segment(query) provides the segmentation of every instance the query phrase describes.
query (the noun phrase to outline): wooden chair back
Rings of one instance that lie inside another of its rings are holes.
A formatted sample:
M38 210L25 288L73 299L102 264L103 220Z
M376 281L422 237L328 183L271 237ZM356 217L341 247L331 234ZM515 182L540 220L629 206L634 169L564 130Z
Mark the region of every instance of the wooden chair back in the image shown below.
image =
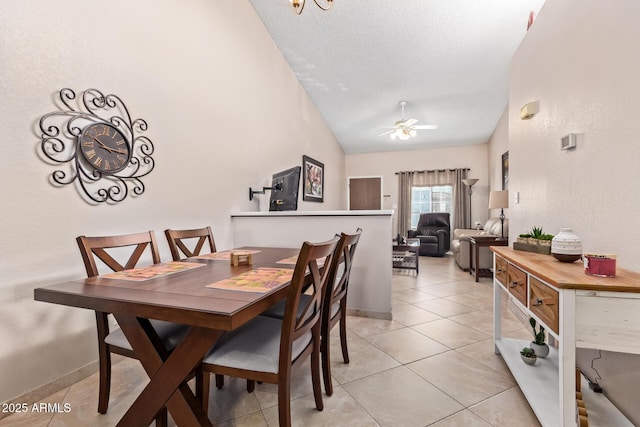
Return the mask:
M337 237L328 241L314 244L304 242L300 251L294 271L286 302L281 341L280 357L279 362L283 370L283 364L292 364L291 351L293 342L316 327L315 335L319 336L321 321L321 310L324 293L330 280L331 266L334 262L335 252L339 239ZM304 292L309 298L304 299L305 306L301 309L297 306L303 301L300 297ZM322 268L323 265L329 268Z
M207 242L211 253L216 252L216 246L211 227L199 228L201 229L181 230L175 230L169 229L165 230L165 235L174 261L200 255L205 243ZM193 249L188 248L193 245Z
M134 268L137 264L147 248L151 251L152 260L154 264L160 263L160 258L154 232L150 231L140 233L112 236L92 237L80 236L76 239L82 256L88 277L93 277L99 275L99 269L96 263L96 257L113 271L120 271ZM107 249L123 248L132 246L132 251L124 263L117 261L112 254L113 251L107 252Z
M355 234L349 234L341 233L340 240L336 248L338 258L331 272L333 282L332 287L327 289L325 296L325 304L327 315L331 317L331 307L345 298L347 294L350 274L353 260L358 243L361 236L362 231L359 227ZM341 274L338 276L339 271Z

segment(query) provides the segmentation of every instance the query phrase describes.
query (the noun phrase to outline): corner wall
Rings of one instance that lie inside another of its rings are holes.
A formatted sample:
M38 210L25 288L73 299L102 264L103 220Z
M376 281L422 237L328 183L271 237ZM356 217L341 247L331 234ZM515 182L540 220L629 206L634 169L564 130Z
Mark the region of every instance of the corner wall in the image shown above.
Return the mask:
M637 271L640 267L636 242L639 238L640 199L637 188L640 181L640 119L639 87L640 58L638 54L640 3L634 0L598 1L549 0L545 5L513 58L510 73L509 130L510 178L510 241L534 225L556 235L560 227L570 227L582 238L584 251L614 253L618 254L618 266ZM596 375L592 362L602 378L600 383L611 400L636 424L640 424L640 409L637 404L637 392L640 381L640 356L602 352L580 350L578 364L593 379ZM539 113L529 121L520 120L519 109L530 101L539 101ZM577 149L570 151L560 151L560 139L569 133L579 133ZM520 193L520 204L513 203L516 190Z
M114 0L107 4L77 0L23 0L0 2L0 165L0 217L4 226L0 243L0 360L0 402L15 397L96 360L95 320L92 312L33 301L33 288L83 276L85 272L74 238L79 235L122 234L155 229L163 261L171 257L161 232L167 228L191 228L212 225L219 249L232 247L230 211L257 211L259 200L248 201L248 189L270 184L271 174L301 164L303 153L325 164L325 203L299 202L299 210L344 210L344 152L282 56L248 1L220 1ZM38 119L55 109L56 92L67 86L79 92L92 87L121 96L134 118L144 118L150 126L146 134L155 144L155 170L144 179L145 194L114 205L89 206L72 186L57 189L48 183L49 175L57 168L39 159Z

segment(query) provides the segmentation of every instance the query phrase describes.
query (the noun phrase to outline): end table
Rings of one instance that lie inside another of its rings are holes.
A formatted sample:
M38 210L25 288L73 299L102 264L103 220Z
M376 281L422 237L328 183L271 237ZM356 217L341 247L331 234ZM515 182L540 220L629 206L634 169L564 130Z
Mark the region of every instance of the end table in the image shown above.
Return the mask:
M475 281L478 282L480 277L486 277L493 278L493 272L491 268L487 269L479 268L479 252L481 247L498 246L508 246L508 238L502 239L495 236L470 236L469 241L470 254L469 261L470 264L469 269L469 273L475 276Z

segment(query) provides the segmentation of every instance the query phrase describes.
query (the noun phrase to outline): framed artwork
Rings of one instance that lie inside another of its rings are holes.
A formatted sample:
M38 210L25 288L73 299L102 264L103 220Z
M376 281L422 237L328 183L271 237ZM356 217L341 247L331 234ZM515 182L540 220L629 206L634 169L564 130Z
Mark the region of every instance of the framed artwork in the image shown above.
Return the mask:
M502 154L502 190L508 190L509 168L509 156L508 151Z
M324 164L317 161L303 154L303 201L323 202L324 198Z

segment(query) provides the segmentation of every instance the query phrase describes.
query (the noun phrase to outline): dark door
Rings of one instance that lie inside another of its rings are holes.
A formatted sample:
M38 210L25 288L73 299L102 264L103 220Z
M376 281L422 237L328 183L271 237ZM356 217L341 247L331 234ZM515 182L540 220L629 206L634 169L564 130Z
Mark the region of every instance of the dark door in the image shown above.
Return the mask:
M381 208L382 192L381 177L369 177L365 178L349 178L349 210L380 210Z

